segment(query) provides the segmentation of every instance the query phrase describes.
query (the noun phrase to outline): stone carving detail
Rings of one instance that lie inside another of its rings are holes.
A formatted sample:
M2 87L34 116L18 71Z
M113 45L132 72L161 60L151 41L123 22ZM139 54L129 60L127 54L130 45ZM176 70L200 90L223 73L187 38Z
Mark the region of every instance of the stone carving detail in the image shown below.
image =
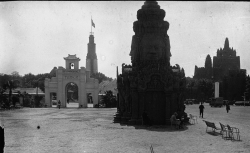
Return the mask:
M147 83L147 90L158 90L162 91L164 88L164 84L162 84L162 82L160 80L160 76L158 75L152 75L151 78L150 82Z
M64 76L65 79L79 79L79 76Z

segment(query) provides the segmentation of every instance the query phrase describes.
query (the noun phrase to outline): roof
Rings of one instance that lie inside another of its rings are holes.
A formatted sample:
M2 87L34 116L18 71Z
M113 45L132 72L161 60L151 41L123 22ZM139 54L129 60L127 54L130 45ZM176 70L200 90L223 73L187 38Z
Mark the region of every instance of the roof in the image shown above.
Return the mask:
M99 93L101 94L106 93L104 92L110 90L114 93L112 94L117 94L117 80L115 79L111 81L104 81L99 84Z
M76 59L80 60L77 56L76 58L76 54L74 55L72 55L68 54L68 57L64 57L64 59Z
M17 88L12 90L12 94L18 93L19 90L21 93L27 92L25 93L32 94L37 94L38 93L40 95L44 95L44 93L39 87L37 91L37 88ZM8 94L9 92L8 88L4 93L4 94Z

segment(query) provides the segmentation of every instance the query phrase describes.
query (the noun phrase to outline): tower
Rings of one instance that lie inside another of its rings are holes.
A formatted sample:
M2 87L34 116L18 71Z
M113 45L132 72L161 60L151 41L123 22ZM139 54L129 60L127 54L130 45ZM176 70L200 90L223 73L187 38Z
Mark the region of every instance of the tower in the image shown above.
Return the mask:
M224 75L228 75L229 70L240 70L240 57L238 56L236 56L236 50L230 47L229 46L229 40L227 37L225 40L224 47L223 49L221 48L217 50L217 56L214 56L213 59L213 75L215 79L216 80L220 80L222 79Z
M88 52L86 58L86 70L89 71L90 71L90 75L94 73L97 73L98 71L97 59L96 50L96 44L94 42L94 36L92 32L91 33L89 37L88 50Z
M76 54L74 55L72 55L68 54L68 57L63 58L65 59L65 62L66 66L65 64L66 69L79 69L79 62L80 60L77 56L76 58Z
M206 73L205 77L208 79L211 79L212 77L212 61L210 55L208 54L205 61L205 69Z
M115 122L118 121L120 116L122 122L133 124L141 124L142 122L141 114L147 114L153 124L170 124L170 116L176 111L183 111L183 92L185 87L184 70L181 70L177 63L175 67L170 65L170 59L171 55L170 48L170 40L167 32L169 28L169 22L165 21L164 19L166 12L162 9L160 7L156 1L146 1L142 7L137 12L137 18L138 20L133 23L133 29L135 34L132 37L131 49L130 53L132 65L128 65L122 64L122 74L119 75L117 79L117 86L119 93L119 114L116 114Z

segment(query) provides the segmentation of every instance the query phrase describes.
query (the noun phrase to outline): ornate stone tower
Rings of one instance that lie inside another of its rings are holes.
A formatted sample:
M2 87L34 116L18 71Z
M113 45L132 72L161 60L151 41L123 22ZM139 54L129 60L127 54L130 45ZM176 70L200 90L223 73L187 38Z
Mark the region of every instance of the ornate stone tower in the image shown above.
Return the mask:
M89 71L90 71L90 75L94 73L97 73L98 71L97 57L96 52L96 44L94 42L94 36L92 32L91 33L89 37L88 50L88 52L86 58L86 70Z
M223 49L221 48L217 50L217 56L214 56L213 59L213 75L215 80L222 80L222 78L224 75L228 75L229 70L240 70L240 57L238 56L236 56L236 50L232 48L229 47L229 41L227 37L225 40L224 47Z
M163 20L165 16L165 11L161 9L156 1L146 1L139 11L137 11L137 17L138 21L135 21L133 25L133 29L135 33L132 37L132 42L130 54L131 58L132 66L123 64L122 67L122 74L117 77L119 96L119 109L122 115L121 120L124 121L129 120L129 123L133 124L137 123L141 124L141 116L143 112L146 112L154 124L168 124L170 118L174 111L181 111L182 107L182 90L185 85L183 81L184 75L180 69L179 64L174 67L170 66L170 59L171 55L170 50L170 41L167 32L169 28L169 23Z

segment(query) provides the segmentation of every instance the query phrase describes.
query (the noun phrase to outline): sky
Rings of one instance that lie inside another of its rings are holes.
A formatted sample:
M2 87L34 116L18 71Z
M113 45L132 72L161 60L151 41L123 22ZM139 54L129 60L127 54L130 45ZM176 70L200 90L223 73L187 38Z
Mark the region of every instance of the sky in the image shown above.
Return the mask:
M145 2L143 1L73 1L69 2L63 1L13 1L11 2L0 2L0 73L9 74L16 70L21 75L30 73L34 74L49 73L55 67L61 66L65 67L64 57L76 54L81 60L79 64L81 66L86 67L87 46L91 30L91 15L95 25L92 29L94 33L98 63L98 71L109 77L116 78L116 65L121 73L121 63L131 64L130 54L132 37L134 35L133 26L133 22L137 20L137 12ZM160 8L165 10L166 14L164 20L170 23L168 34L170 38L171 52L172 56L170 60L171 65L179 64L185 71L186 76L193 77L195 65L199 67L204 67L206 57L209 53L211 57L216 56L217 49L224 47L225 38L229 38L229 45L235 49L238 57L240 56L242 69L246 69L249 75L250 69L250 2L193 2L159 1Z

